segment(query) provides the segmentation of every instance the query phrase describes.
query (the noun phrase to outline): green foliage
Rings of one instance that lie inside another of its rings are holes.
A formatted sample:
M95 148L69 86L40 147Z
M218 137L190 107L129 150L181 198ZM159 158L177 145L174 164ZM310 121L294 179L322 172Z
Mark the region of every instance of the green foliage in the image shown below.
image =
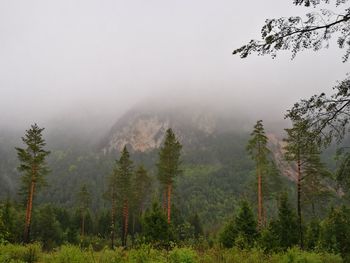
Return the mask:
M311 220L307 227L306 231L305 240L305 244L307 249L312 250L318 247L318 243L320 238L320 222L316 219L312 219L314 220Z
M126 200L130 199L131 179L133 175L133 163L131 159L130 160L130 155L126 147L126 145L122 150L120 159L117 161L116 166L115 172L116 174L116 181L117 189L119 196L123 201Z
M69 263L73 262L80 263L84 263L82 262L88 263L92 262L90 256L78 247L69 245L65 245L60 248L58 253L53 254L51 262L56 263Z
M195 251L190 248L179 248L175 247L169 254L169 259L171 263L195 263L199 262L198 256Z
M173 183L175 177L181 173L180 166L180 155L182 146L177 139L172 129L168 129L166 132L164 143L159 152L159 160L157 164L158 172L158 178L162 185L167 185Z
M349 240L350 232L350 209L343 207L332 209L328 216L325 220L321 222L320 244L321 248L331 252L339 253L345 258L350 259L350 238Z
M169 246L169 243L172 239L172 232L171 225L167 224L167 219L164 213L157 203L153 203L152 210L147 210L142 220L142 233L144 237L146 242L152 244L157 247Z
M248 144L246 148L248 152L251 157L256 163L257 167L261 168L262 170L263 166L267 164L268 160L268 155L270 151L267 147L268 138L265 134L265 131L263 125L262 120L259 120L254 127L254 129L252 133L251 134L251 138L248 142Z
M276 239L279 247L284 250L293 246L298 243L298 228L297 219L295 214L289 203L287 194L282 194L279 201L278 216L277 220L271 222L270 226L270 230Z
M41 248L39 244L36 243L23 246L21 246L12 244L0 245L0 262L19 263L32 263L39 262L39 261L41 257Z
M36 182L36 187L37 189L44 185L45 185L45 176L49 171L45 158L49 155L49 151L43 150L46 144L43 138L42 133L45 128L39 128L37 124L33 124L29 130L27 130L22 140L26 147L27 148L22 148L16 147L17 155L20 162L18 169L23 175L21 178L22 184L21 193L25 195L28 194L29 189L32 182Z
M339 263L343 262L340 256L327 254L328 253L323 253L319 254L312 252L306 252L301 250L297 248L291 248L283 255L273 255L272 258L272 262L291 263L329 263L333 262L335 263L339 262Z
M50 205L45 205L38 210L36 214L35 220L33 222L33 236L35 240L40 241L43 245L43 249L51 249L61 244L63 238L63 234L60 223L57 221L56 216L53 209Z
M0 262L7 263L33 263L37 262L64 263L168 263L210 263L214 262L219 263L233 262L248 263L339 263L343 262L340 256L323 252L321 253L301 251L299 248L293 248L283 253L268 254L258 249L242 250L236 248L230 249L212 248L201 252L189 247L175 247L169 251L155 249L148 245L142 245L138 248L127 250L120 248L112 250L106 248L98 252L88 249L82 249L76 246L66 245L59 248L59 249L49 253L40 251L40 246L33 244L25 246L15 245L7 244L9 245L0 245Z
M241 248L249 248L253 246L258 236L258 233L256 227L256 221L250 206L247 201L242 201L239 211L233 220L228 223L223 230L220 235L220 242L226 247L230 247L237 246Z

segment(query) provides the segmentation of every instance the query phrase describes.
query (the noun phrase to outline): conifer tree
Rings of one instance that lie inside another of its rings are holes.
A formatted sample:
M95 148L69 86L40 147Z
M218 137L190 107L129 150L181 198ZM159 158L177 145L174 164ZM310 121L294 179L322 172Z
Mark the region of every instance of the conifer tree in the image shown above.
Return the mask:
M26 211L25 220L24 239L24 243L28 243L30 240L30 231L32 219L33 201L36 193L41 187L45 185L45 176L49 171L46 162L46 158L50 152L43 149L46 144L43 138L42 133L45 128L39 128L38 124L33 124L29 130L27 130L22 140L26 147L27 148L20 148L16 147L17 155L20 162L18 169L22 174L21 180L22 182L21 188L21 192L26 198Z
M257 179L258 205L258 224L259 230L264 224L264 218L263 195L263 178L266 174L268 166L268 155L270 152L267 146L268 139L265 133L263 125L262 120L259 120L254 127L254 129L251 135L251 139L248 141L247 150L250 155L255 162L256 168Z
M153 203L152 209L146 211L145 215L143 216L142 225L142 232L146 242L151 243L157 247L161 247L168 246L169 242L172 238L171 227L167 222L167 218L157 203Z
M115 169L116 175L116 182L118 195L120 196L120 201L122 202L123 210L123 236L122 240L123 246L126 246L128 232L129 216L129 212L130 200L132 200L131 185L131 181L133 173L133 163L130 158L130 155L125 145L122 151L120 159L117 162L116 171Z
M316 183L320 187L321 176L326 174L325 169L320 160L319 154L320 154L319 148L314 140L314 134L308 130L309 121L300 119L293 122L293 127L289 129L285 129L288 136L284 141L287 142L285 155L286 161L295 162L297 174L296 182L297 190L297 213L298 219L299 241L300 248L303 248L302 214L302 199L303 193L306 193L306 189L313 192L308 193L305 196L315 200L312 196L316 195ZM321 187L317 189L321 191Z
M86 218L91 201L91 196L89 191L88 190L86 184L82 185L80 190L78 194L78 207L80 215L80 222L81 238L83 238L85 234L85 224Z
M286 249L292 247L298 243L298 225L296 216L289 203L287 193L283 193L280 198L278 208L278 217L276 221L272 221L271 224L272 231L278 242L277 242L282 249Z
M241 247L241 248L252 247L254 243L258 236L258 233L256 227L256 221L254 215L250 206L247 201L242 201L240 205L239 210L237 214L224 228L220 235L220 241L224 246L229 248L237 245Z
M180 166L180 155L182 147L171 128L166 131L165 141L163 145L160 150L159 155L159 160L157 164L158 170L158 178L163 188L165 200L162 200L166 203L167 217L169 225L171 221L171 198L174 178L181 173Z

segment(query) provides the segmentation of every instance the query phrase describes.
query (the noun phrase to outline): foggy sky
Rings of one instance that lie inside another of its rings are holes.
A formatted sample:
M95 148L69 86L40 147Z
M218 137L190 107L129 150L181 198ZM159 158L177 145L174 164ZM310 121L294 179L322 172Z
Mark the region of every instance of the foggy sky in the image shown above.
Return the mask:
M183 0L125 0L35 1L0 0L0 126L22 124L27 126L33 122L45 122L51 119L70 118L79 121L92 119L107 123L113 120L129 108L143 100L156 97L171 96L181 101L189 98L198 101L204 100L214 105L229 109L233 106L261 118L272 116L282 119L286 109L301 98L329 90L339 80L345 78L348 65L341 62L342 52L335 47L317 52L304 52L291 62L291 53L282 53L276 58L252 56L244 60L230 54L233 50L251 39L260 37L260 30L266 18L305 14L307 8L293 6L291 0L284 1L270 0L233 1Z

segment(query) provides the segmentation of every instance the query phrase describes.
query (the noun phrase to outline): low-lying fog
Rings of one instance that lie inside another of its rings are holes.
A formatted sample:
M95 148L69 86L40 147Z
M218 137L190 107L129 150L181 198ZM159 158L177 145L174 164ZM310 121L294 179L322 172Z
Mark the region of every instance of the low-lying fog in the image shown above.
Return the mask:
M291 61L291 53L282 53L276 58L252 56L244 60L230 54L252 38L259 38L260 29L266 18L304 14L312 9L293 6L292 1L209 1L205 0L185 1L143 0L119 1L111 0L67 1L24 1L0 1L0 129L13 128L23 129L36 122L43 126L74 126L96 132L105 132L127 110L140 103L152 104L156 101L208 105L228 114L255 118L282 120L286 110L296 101L314 94L330 90L337 80L344 78L348 68L341 61L342 52L335 47L317 52L304 52Z

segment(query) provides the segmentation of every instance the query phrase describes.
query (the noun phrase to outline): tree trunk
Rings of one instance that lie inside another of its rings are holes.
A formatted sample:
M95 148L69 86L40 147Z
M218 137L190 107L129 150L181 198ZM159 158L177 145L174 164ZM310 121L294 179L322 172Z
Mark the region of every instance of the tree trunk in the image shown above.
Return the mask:
M299 236L300 248L303 249L303 238L302 227L302 223L301 204L301 162L300 157L297 162L297 201L297 208L299 231Z
M29 243L30 239L30 232L31 220L32 214L33 200L35 189L35 181L33 180L32 179L28 196L26 211L25 225L24 238L24 243Z
M123 246L126 246L127 241L128 227L128 219L129 215L128 206L128 202L127 198L124 202L123 214L124 220L124 225L123 242Z
M112 188L112 201L111 218L111 248L113 251L114 247L115 230L115 205L114 192Z
M170 224L171 220L171 195L172 185L170 182L167 187L167 196L168 194L167 199L167 216L168 224Z
M263 224L262 222L263 220L263 209L262 192L262 179L260 167L257 169L258 173L258 228L261 229Z

